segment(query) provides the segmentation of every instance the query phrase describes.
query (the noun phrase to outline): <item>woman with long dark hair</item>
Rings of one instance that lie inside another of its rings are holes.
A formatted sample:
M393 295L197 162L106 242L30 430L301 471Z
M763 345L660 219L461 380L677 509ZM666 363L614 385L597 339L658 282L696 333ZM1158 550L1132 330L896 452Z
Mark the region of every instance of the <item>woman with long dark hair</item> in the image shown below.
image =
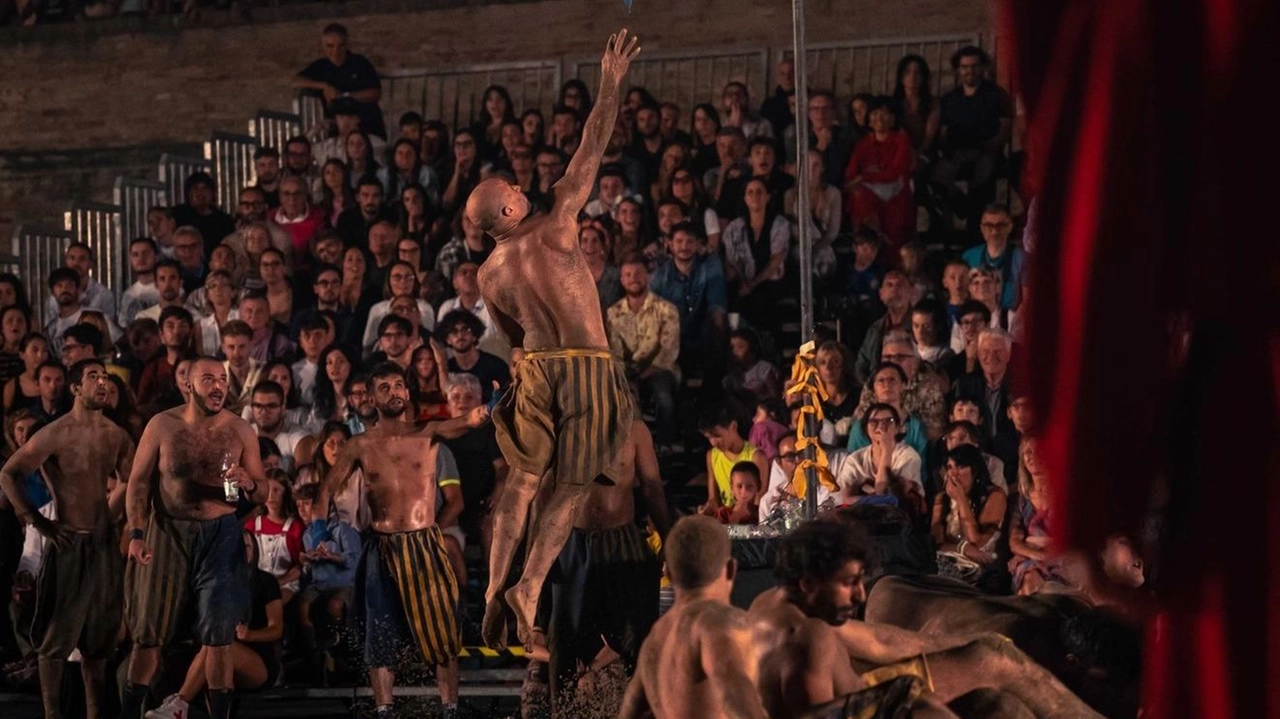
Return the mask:
M925 156L931 149L940 127L940 106L933 95L930 67L922 56L911 54L903 57L898 63L895 88L892 96L899 127L906 132L917 155Z
M26 407L39 400L40 396L36 373L39 366L50 359L49 342L43 334L31 331L18 342L18 353L24 365L23 371L14 376L4 388L3 395L3 405L6 413L17 408Z
M433 341L421 345L412 352L409 369L408 388L416 411L415 416L418 422L445 419L449 419L450 415L444 389L447 373L447 360L443 347Z
M321 169L321 180L320 184L321 192L320 206L324 211L330 225L336 227L339 215L347 208L355 206L355 197L350 169L346 163L337 158L329 158Z
M11 273L0 273L0 308L5 308L11 306L19 306L30 315L30 306L25 288L20 278Z
M528 108L521 114L520 121L524 142L530 149L532 153L536 155L537 151L544 145L546 128L545 118L540 110L536 108Z
M312 412L313 419L308 423L332 421L345 421L347 404L343 388L357 365L345 349L336 345L331 345L321 353L317 363L318 367L315 390L315 401Z
M975 585L987 570L995 564L997 543L1004 524L1007 496L1005 492L992 484L986 463L979 449L971 445L961 445L948 452L944 476L944 489L934 500L931 532L938 551L939 573Z
M563 83L560 89L558 100L558 104L575 110L580 120L584 120L589 114L593 106L592 96L585 82L576 78L571 78Z
M744 195L745 211L725 227L723 235L726 277L730 286L736 290L736 302L731 303L739 311L756 321L765 329L776 330L778 322L777 302L781 295L786 258L791 246L792 231L790 224L771 202L767 184L762 178L752 178L745 184Z
M455 214L464 206L471 192L481 181L481 162L478 134L471 130L462 127L455 135L453 140L454 166L451 176L442 196L442 213L441 220L446 226L451 223Z
M721 232L720 220L704 188L700 174L693 167L683 167L675 170L671 175L662 200L674 199L682 203L687 207L690 220L699 228L706 239L708 252L715 253L719 251Z
M367 175L376 176L380 168L380 164L376 159L372 143L367 134L358 130L348 135L344 142L344 147L347 157L347 164L350 170L350 179L352 190L357 189L359 181Z
M136 443L140 438L145 424L137 408L136 398L122 378L113 373L108 373L107 404L103 411L104 416L126 431Z
M24 371L25 366L20 354L20 343L30 330L30 317L28 311L16 304L0 308L0 387Z
M507 89L501 85L491 85L484 90L480 109L472 128L479 145L479 150L483 159L490 162L495 161L501 148L501 134L503 126L508 123L517 123L513 102Z
M425 245L434 216L427 193L422 186L414 183L404 186L399 192L399 203L397 220L401 235L401 240L412 240L420 246Z
M377 179L383 184L385 204L398 208L402 200L402 192L406 187L414 185L422 188L431 208L438 203L439 187L434 171L430 167L423 164L416 143L408 138L401 138L392 146L389 164L376 172Z
M711 103L702 103L695 106L692 113L693 142L691 168L700 180L709 170L721 166L716 146L716 138L721 126L720 115Z

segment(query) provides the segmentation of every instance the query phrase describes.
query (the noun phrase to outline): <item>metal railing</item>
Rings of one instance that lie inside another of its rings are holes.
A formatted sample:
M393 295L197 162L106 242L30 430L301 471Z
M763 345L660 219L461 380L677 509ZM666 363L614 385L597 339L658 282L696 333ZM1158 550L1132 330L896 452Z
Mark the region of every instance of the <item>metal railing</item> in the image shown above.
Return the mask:
M302 131L314 143L317 139L324 138L326 121L324 114L324 104L322 98L311 94L299 94L293 101L294 112L300 119Z
M125 287L128 274L127 246L123 245L120 228L120 207L115 204L87 203L73 203L64 214L64 229L70 233L76 241L84 242L93 250L94 258L93 276L101 283L118 293Z
M891 94L896 84L897 65L902 56L915 54L923 56L931 69L934 94L939 95L954 86L954 77L949 64L952 53L963 46L979 43L979 33L972 34L815 44L810 45L806 57L811 87L830 90L845 104L856 93Z
M240 190L257 182L253 156L258 147L258 141L251 136L222 132L214 132L212 138L204 144L205 159L211 162L217 183L217 204L230 213L235 214Z
M693 105L709 102L719 108L724 86L731 81L743 82L750 91L752 105L758 105L770 88L770 69L769 52L767 48L723 50L642 57L631 64L627 79L627 86L642 86L660 100L673 102L681 106L683 116L690 116ZM600 74L600 60L597 58L575 62L574 76L584 81L594 94L598 86Z
M123 241L131 241L134 237L149 236L147 214L151 207L166 205L166 195L164 186L157 182L134 180L118 177L113 190L113 202L120 207L120 233Z
M383 89L381 104L388 128L394 128L401 114L411 110L421 113L424 118L441 120L451 128L469 126L483 112L483 92L489 85L501 85L508 91L517 112L536 107L548 116L557 96L561 82L561 65L554 60L475 65L446 69L393 70L382 75Z
M213 169L212 163L204 159L166 153L161 155L158 172L159 182L171 205L183 204L186 200L185 189L186 179L195 172L200 171L212 173Z
M298 114L273 111L260 109L255 118L248 123L248 133L251 137L255 138L260 146L274 148L283 154L285 150L285 144L288 139L303 132L303 124L302 119Z
M13 232L10 254L18 260L19 274L26 281L30 295L33 317L32 328L42 328L51 318L45 317L45 305L50 294L45 280L53 270L61 265L64 252L74 239L69 231L18 225Z

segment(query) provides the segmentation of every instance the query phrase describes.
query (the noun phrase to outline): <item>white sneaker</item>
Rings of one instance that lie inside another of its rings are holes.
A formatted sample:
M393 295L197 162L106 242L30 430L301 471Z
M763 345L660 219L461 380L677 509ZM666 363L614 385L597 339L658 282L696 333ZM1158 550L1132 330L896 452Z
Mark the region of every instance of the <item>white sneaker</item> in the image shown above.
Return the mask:
M187 719L189 703L176 694L173 694L166 698L158 708L145 712L145 719Z

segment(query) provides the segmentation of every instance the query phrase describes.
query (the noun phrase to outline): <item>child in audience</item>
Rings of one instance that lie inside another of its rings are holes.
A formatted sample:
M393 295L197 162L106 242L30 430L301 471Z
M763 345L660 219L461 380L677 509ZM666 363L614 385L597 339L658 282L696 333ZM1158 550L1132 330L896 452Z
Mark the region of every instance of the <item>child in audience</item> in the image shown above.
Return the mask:
M770 463L775 459L779 440L793 431L788 424L790 414L785 405L780 399L771 398L763 400L757 404L752 426L748 438L749 443L759 448Z
M760 476L764 476L768 468L768 464L763 453L754 445L743 438L738 428L738 423L728 408L722 405L711 410L701 418L698 428L711 445L706 455L707 488L708 494L707 502L699 508L700 512L713 517L720 507L733 507L735 500L732 490L731 477L732 469L737 463L745 461L753 462L758 468Z
M731 486L734 502L733 507L721 507L715 512L716 519L725 524L734 524L753 525L759 522L759 501L762 490L761 474L758 467L751 461L740 461L731 468Z
M851 296L855 302L875 302L878 298L879 287L883 277L883 269L875 264L881 245L880 235L873 229L861 225L856 231L853 238L854 262L853 266L848 272L845 290L845 294Z

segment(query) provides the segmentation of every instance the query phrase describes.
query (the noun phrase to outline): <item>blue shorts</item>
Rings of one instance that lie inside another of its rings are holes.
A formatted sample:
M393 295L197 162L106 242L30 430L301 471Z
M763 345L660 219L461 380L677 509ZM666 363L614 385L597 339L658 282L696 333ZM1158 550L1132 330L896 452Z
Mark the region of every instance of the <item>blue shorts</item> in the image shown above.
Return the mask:
M160 516L157 511L150 519L145 539L152 553L152 560L144 566L131 561L126 572L125 617L135 642L144 647L169 645L178 637L180 628L194 617L194 638L203 646L226 646L236 640L236 626L248 619L250 607L249 572L241 524L233 512L213 520L181 520Z

